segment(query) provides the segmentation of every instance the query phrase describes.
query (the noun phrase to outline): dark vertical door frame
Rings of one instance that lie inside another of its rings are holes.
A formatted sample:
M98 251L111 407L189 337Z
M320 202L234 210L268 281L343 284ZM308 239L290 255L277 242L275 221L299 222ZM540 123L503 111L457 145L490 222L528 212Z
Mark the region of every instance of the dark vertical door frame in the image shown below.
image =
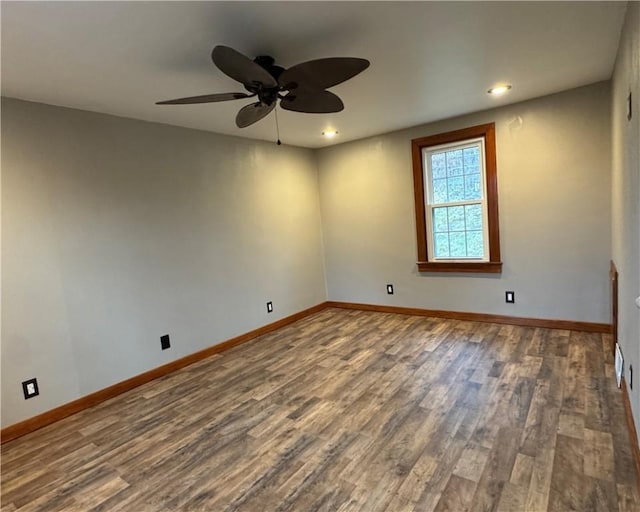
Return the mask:
M612 336L612 350L615 358L615 347L618 340L618 272L615 263L611 259L610 266L611 294L611 314Z

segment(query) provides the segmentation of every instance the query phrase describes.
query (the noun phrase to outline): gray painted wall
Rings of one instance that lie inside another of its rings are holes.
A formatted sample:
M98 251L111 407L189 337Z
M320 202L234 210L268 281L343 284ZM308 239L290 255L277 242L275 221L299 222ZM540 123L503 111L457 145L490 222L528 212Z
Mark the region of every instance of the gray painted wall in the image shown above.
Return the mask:
M10 99L2 99L2 426L6 426L326 300L316 162L312 151ZM39 379L41 396L24 401L20 382L32 377ZM159 336L170 333L173 348L161 352ZM265 301L274 301L275 313L266 315Z
M554 95L319 150L318 154L323 231L328 297L333 300L543 318L598 322L609 322L610 199L610 92L608 83L600 83ZM501 246L503 269L502 275L418 274L415 264L417 257L410 139L489 122L496 122ZM516 304L504 304L504 290L516 291ZM395 284L395 296L386 295L385 283Z
M609 318L608 263L611 253L610 84L602 83L559 94L329 148L311 151L10 99L2 100L2 426L9 425L325 300L337 300L545 318L607 322ZM500 276L417 274L416 249L410 139L491 121L496 122L503 272ZM20 381L35 376L39 379L42 395L26 402L21 396ZM160 352L158 336L169 332L173 349ZM504 290L516 290L516 305L504 305ZM275 314L266 315L265 301L274 300ZM386 296L385 283L395 283L396 295Z
M636 425L640 428L640 395L637 381L640 368L640 310L635 306L634 299L640 295L640 2L629 2L612 81L612 252L619 274L619 329L618 336L625 360L627 382L629 378L628 368L631 364L636 370L634 389L629 391ZM627 97L631 90L633 101L633 117L631 121L627 120Z

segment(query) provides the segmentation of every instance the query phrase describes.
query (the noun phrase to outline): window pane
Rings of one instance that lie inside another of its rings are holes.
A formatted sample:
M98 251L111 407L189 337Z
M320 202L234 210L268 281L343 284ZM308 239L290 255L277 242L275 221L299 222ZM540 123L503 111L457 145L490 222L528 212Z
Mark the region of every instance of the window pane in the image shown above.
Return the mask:
M447 187L447 178L443 179L433 179L433 203L435 204L444 203L448 201Z
M480 230L475 230L473 231L467 231L467 257L473 257L482 258L484 254L483 239L483 232Z
M433 208L433 216L434 232L438 233L439 232L447 232L448 230L447 208Z
M455 206L453 207L447 207L448 215L449 231L465 231L465 219L464 206Z
M463 152L464 174L471 174L480 173L480 148L476 146L477 147L468 148L464 149Z
M483 221L483 210L482 203L466 205L437 207L432 209L434 244L435 258L484 258Z
M481 174L472 174L470 175L464 175L464 189L465 200L482 199L481 178Z
M464 232L452 232L449 234L450 256L453 257L458 257L463 258L467 256L466 243L466 238Z
M431 155L431 167L433 178L434 179L446 178L446 158L445 153L437 153Z
M449 256L449 237L447 233L437 233L435 236L435 252L436 258L441 258Z
M474 204L472 205L464 205L465 212L466 228L468 230L482 230L482 208L481 204Z
M464 176L458 176L456 177L451 177L447 179L448 185L448 201L461 201L465 199L464 182Z
M455 150L446 152L446 159L447 177L455 176L463 175L463 154L462 150Z

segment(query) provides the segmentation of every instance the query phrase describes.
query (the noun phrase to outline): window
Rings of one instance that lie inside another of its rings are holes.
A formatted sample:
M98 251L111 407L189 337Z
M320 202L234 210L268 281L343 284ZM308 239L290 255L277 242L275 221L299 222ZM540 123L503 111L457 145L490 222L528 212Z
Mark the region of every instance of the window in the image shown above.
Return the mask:
M412 143L418 248L418 267L421 272L477 272L496 273L501 272L499 237L495 137L495 124L487 124L413 140Z

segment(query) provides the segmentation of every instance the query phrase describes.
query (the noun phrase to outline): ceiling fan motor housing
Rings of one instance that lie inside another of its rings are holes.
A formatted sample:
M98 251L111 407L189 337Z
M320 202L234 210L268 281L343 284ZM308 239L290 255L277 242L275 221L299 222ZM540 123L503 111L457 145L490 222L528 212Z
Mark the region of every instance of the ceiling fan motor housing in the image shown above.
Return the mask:
M256 83L248 85L244 85L247 90L258 95L259 101L267 105L270 105L278 99L278 93L284 89L279 85L272 87L266 87L262 83ZM262 56L257 56L254 60L254 62L267 71L274 79L277 82L284 69L283 67L275 65L275 60L272 56L264 55Z
M269 72L272 77L277 80L284 70L284 68L275 65L275 59L270 56L257 56L253 61L259 65L268 72Z

